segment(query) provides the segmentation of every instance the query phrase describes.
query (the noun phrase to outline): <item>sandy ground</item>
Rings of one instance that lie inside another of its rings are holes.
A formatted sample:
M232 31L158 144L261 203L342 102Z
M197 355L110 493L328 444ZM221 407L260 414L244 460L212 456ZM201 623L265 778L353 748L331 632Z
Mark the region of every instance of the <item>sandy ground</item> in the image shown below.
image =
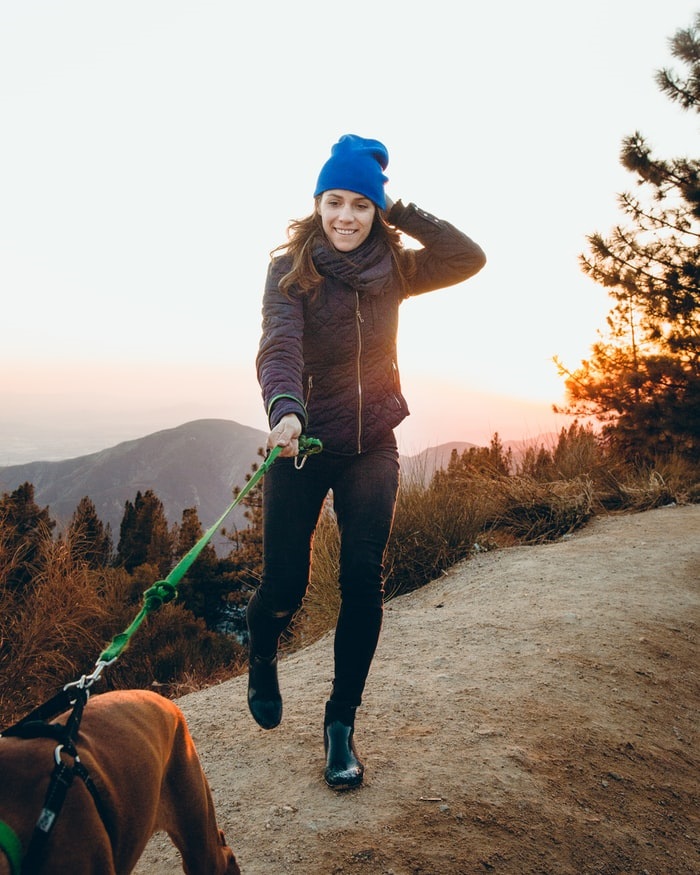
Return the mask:
M330 684L332 637L283 659L279 670L286 711L280 728L267 732L258 728L247 712L245 676L180 699L214 794L219 820L245 875L468 875L487 872L560 875L590 873L700 873L698 620L700 615L700 505L594 519L585 529L552 545L503 549L465 561L440 580L388 603L382 636L356 727L358 750L367 767L363 788L339 795L323 784L322 712ZM155 835L136 870L143 875L170 875L180 870L177 856L165 834Z

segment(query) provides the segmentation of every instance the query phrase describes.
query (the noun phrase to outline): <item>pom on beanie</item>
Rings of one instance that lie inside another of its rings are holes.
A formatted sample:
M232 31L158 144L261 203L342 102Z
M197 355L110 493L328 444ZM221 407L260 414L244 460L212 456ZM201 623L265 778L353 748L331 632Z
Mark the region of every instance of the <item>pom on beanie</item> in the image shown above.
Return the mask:
M381 172L387 167L389 158L387 149L379 140L367 139L351 134L342 136L332 148L330 157L322 167L314 193L315 197L330 189L340 189L356 192L370 199L381 209L385 209L386 204L384 185L389 179Z

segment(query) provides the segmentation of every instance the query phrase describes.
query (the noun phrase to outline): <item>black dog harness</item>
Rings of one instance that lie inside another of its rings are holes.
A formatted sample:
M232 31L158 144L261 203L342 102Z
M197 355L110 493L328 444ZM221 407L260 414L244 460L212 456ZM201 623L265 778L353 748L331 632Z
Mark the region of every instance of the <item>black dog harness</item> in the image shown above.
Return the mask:
M43 807L37 820L28 850L22 862L21 844L16 834L8 824L0 820L0 850L4 851L10 863L13 875L20 875L21 870L28 873L35 872L47 851L48 840L64 802L68 790L76 776L84 782L93 799L102 821L107 825L104 809L97 790L87 770L80 760L75 744L83 711L89 697L89 690L85 687L70 686L37 708L13 726L0 733L1 737L17 737L26 739L47 738L57 741L54 756L55 763ZM70 707L72 711L65 724L47 722ZM72 759L72 765L64 761L64 755Z

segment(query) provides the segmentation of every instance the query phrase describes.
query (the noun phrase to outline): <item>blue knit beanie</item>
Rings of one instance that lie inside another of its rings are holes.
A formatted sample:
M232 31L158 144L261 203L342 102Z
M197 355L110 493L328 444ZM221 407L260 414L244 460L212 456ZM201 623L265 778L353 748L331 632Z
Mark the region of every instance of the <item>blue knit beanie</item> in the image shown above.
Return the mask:
M387 149L380 141L346 133L332 148L330 157L322 167L314 193L315 197L330 189L340 189L356 192L370 199L381 209L385 209L386 203L384 185L389 179L381 172L387 167L389 158Z

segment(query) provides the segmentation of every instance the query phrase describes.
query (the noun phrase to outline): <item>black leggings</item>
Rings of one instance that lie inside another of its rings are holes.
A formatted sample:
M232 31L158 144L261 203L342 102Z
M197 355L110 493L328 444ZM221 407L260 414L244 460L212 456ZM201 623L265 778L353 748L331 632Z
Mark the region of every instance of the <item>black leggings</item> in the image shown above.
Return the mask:
M276 651L278 640L300 606L308 585L313 534L326 496L331 489L340 536L340 569L339 580L341 603L334 639L334 678L331 700L359 706L380 633L383 613L383 560L392 525L399 478L398 452L392 437L388 445L354 456L341 456L326 452L308 458L300 471L292 459L280 458L272 465L263 482L263 569L261 585L250 599L247 612L251 652L261 655L271 655Z

